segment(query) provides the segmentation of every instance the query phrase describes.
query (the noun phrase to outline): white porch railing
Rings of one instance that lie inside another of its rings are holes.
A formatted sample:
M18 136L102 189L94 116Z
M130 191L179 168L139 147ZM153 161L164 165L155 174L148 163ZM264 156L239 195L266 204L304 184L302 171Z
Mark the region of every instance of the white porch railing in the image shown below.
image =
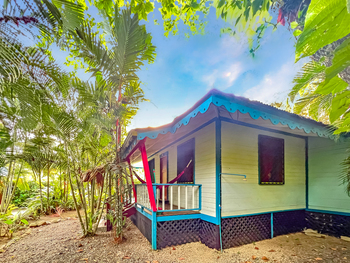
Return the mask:
M157 211L162 212L174 212L178 211L201 210L201 204L202 206L201 197L201 189L202 185L198 184L152 184L155 196ZM137 203L142 206L151 210L150 206L150 202L148 196L148 190L146 184L136 185L137 199Z
M156 195L156 199L158 210L164 212L194 210L201 210L201 185L197 184L153 184L154 189L157 187Z
M147 186L146 184L137 184L135 185L136 189L137 203L138 204L150 210L151 210L151 208L149 196Z

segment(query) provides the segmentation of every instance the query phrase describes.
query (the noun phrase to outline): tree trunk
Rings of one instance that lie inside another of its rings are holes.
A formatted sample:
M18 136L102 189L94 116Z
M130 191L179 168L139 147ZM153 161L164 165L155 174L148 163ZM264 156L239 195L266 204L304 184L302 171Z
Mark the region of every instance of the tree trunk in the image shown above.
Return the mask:
M48 167L50 167L48 164L47 179L47 206L46 210L47 209L46 213L48 214L50 213L49 208L50 207L49 204L49 198L50 188L49 190L50 184L49 178L50 172L50 168Z
M39 169L39 190L40 194L41 208L41 214L43 211L43 206L42 191L41 176L41 169Z

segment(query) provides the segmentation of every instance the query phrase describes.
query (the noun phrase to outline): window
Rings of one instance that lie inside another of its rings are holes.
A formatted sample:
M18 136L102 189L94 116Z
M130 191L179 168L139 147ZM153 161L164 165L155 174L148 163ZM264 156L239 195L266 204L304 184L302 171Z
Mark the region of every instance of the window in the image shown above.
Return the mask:
M190 161L191 159L192 161L189 166L186 170L184 174L179 178L177 182L180 183L194 183L194 168L195 146L195 142L194 138L182 144L177 147L177 175L179 175L186 167Z
M151 176L152 183L155 183L155 162L154 157L152 160L148 161L149 167L150 172Z
M271 137L269 136L259 135L258 140L259 169L259 183L264 185L268 184L269 185L284 184L284 140L279 138Z

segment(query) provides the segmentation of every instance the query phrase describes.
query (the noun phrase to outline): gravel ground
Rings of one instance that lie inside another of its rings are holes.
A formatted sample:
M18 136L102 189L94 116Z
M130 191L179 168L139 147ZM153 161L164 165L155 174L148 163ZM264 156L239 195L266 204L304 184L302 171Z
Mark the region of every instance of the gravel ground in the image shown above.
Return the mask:
M32 263L41 262L82 262L147 262L151 263L170 262L237 262L241 263L276 262L350 262L350 243L333 237L320 238L307 236L302 233L280 236L273 239L224 250L224 253L211 249L198 242L168 248L158 251L152 251L150 244L134 225L130 225L125 232L125 241L120 244L115 244L110 234L101 232L95 237L81 238L79 222L75 218L32 229L26 234L7 248L5 252L0 254L0 262L28 262Z

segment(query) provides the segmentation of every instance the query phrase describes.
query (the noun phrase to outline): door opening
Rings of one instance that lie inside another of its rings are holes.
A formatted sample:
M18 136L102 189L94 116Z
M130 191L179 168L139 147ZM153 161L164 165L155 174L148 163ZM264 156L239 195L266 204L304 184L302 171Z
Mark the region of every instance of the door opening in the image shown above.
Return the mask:
M160 182L161 184L165 184L168 183L168 152L161 154L160 157ZM164 190L164 201L168 201L168 195L167 186ZM163 195L163 189L161 189L160 194L160 198L162 201Z

